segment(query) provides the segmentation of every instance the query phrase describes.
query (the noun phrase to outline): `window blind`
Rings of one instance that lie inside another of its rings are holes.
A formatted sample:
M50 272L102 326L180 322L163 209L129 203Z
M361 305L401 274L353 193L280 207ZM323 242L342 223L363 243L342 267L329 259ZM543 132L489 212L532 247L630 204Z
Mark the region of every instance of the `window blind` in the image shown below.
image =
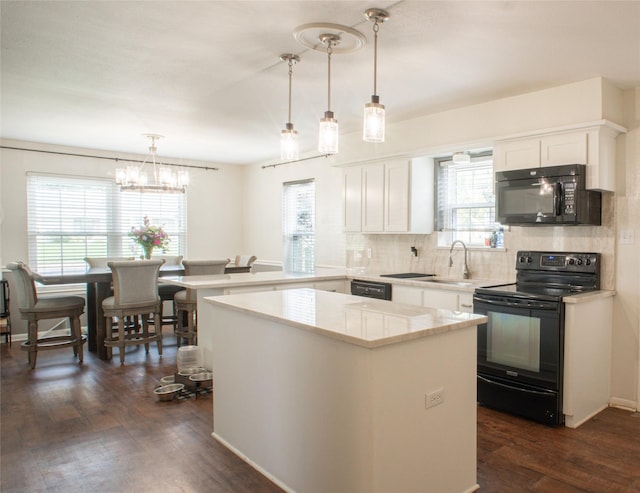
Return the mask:
M289 272L313 272L315 265L315 183L313 180L283 183L283 217L284 269Z
M102 257L139 256L143 252L127 235L132 226L142 225L145 215L149 217L152 224L162 226L169 235L171 242L167 254L178 255L186 250L186 202L184 194L166 194L160 193L146 194L139 192L121 192L116 184L109 180L85 177L28 173L27 180L29 266L38 273L51 275L80 273L86 270L85 257Z

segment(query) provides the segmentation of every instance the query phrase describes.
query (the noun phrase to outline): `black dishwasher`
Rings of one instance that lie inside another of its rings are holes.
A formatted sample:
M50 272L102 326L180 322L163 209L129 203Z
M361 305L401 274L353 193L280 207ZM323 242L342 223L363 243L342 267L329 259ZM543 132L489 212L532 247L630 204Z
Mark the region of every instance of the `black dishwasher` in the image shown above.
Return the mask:
M391 300L392 284L388 283L359 280L356 279L351 281L351 294L353 295L366 297L385 300Z

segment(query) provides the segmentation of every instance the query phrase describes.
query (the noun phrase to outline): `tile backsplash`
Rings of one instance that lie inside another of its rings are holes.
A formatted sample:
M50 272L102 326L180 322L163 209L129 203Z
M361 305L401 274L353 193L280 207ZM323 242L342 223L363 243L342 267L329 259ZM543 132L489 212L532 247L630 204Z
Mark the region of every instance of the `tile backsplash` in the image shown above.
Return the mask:
M602 254L601 287L607 289L615 289L614 270L615 233L614 226L615 202L611 193L603 193L602 226L576 226L512 227L505 230L505 249L476 248L468 250L468 265L472 278L511 282L515 281L515 270L516 254L518 250L594 252ZM462 248L457 244L452 254L453 266L449 268L449 248L437 247L437 233L427 235L377 234L372 235L356 234L347 234L347 268L355 272L388 273L411 272L421 272L456 278L462 278L464 255ZM414 257L411 251L412 246L418 250L418 256Z

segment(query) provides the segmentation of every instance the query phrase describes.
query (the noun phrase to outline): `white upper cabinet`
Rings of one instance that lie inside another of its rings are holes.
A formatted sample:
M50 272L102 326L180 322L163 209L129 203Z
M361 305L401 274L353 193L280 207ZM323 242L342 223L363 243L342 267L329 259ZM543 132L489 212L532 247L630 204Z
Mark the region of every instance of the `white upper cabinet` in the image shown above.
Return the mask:
M362 167L350 167L343 170L343 231L348 232L360 232L362 228Z
M615 152L616 136L625 130L614 124L604 124L568 131L542 133L536 136L505 140L494 142L494 172L570 164L583 164L587 166L587 188L596 190L609 191L615 191Z
M362 167L362 174L363 178L362 185L362 232L380 232L384 230L385 184L385 166L383 162Z
M433 232L433 163L429 160L420 158L412 160L401 159L344 168L343 187L343 231L348 232L381 233L418 233L427 234Z

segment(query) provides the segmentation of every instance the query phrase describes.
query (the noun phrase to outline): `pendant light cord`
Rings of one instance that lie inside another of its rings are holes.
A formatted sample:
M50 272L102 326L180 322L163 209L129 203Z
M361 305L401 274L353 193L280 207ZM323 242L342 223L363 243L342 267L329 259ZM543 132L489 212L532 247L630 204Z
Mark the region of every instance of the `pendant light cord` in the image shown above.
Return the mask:
M377 96L377 56L378 38L379 24L377 19L376 19L373 26L374 38L374 81L373 94Z
M293 58L291 57L288 61L288 65L289 69L288 73L289 77L289 101L288 118L288 122L290 125L292 118L291 119L292 112L292 74Z
M328 60L328 86L327 84L328 90L328 105L327 110L331 112L331 59L333 42L334 41L330 40L326 43L328 44L327 48Z

